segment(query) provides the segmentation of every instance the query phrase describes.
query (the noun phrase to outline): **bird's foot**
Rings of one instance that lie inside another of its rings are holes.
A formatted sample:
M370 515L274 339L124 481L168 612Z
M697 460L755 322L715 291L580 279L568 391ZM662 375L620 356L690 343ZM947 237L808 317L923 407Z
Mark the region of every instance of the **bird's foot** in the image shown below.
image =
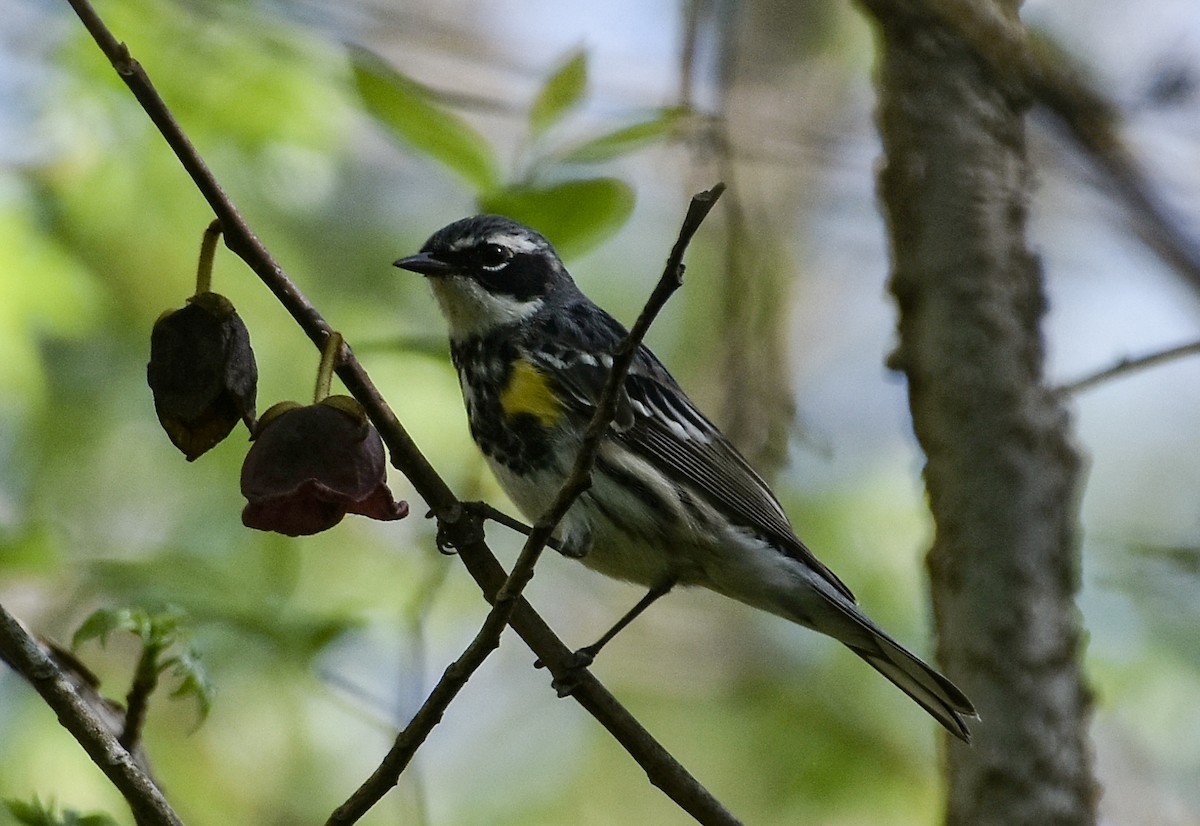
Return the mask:
M437 532L435 542L439 552L445 555L454 555L458 548L465 547L485 540L484 519L487 506L481 502L459 502L449 514L440 516L437 523ZM427 516L434 516L432 510Z
M567 655L560 663L551 684L560 698L570 696L578 687L583 675L594 660L595 653L590 645ZM536 668L545 668L545 663L539 659L534 664Z

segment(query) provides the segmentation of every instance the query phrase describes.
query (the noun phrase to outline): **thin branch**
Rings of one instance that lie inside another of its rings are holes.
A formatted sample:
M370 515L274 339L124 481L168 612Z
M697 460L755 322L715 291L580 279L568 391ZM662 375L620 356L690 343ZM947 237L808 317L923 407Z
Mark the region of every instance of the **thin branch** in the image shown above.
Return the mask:
M1069 135L1109 180L1116 195L1132 215L1133 229L1144 244L1196 290L1200 290L1200 241L1191 235L1151 182L1135 155L1120 133L1121 115L1117 106L1073 73L1035 51L1036 72L1030 79L1030 89L1037 99L1058 117Z
M220 221L228 247L256 273L319 349L333 329L289 278L250 229L155 90L145 71L106 27L87 0L67 0L164 137ZM489 601L494 602L508 577L483 539L479 525L414 443L348 346L343 346L343 356L337 372L345 387L363 406L387 446L394 466L403 473L427 504L458 551L457 555ZM589 673L582 673L572 697L620 743L647 774L650 781L702 824L735 824L739 822ZM514 600L509 624L553 673L571 652L523 597Z
M463 503L465 507L472 509L481 517L495 522L527 537L532 533L533 527L485 502L479 501ZM552 537L546 542L547 546L561 552L562 548L557 540Z
M578 497L590 487L592 469L601 444L617 412L621 388L646 332L673 292L682 284L683 267L682 258L688 243L724 188L719 184L711 190L694 196L663 274L635 324L616 349L607 380L571 470L545 514L533 526L513 568L500 589L487 617L463 654L450 665L414 717L398 737L382 763L360 787L328 820L325 826L348 826L356 821L398 783L399 777L453 700L498 644L503 630L509 622L523 588L533 576L535 565L560 521ZM477 518L482 509L474 508ZM554 673L554 664L546 663Z
M1073 395L1109 380L1134 372L1150 368L1165 362L1200 353L1200 341L1197 341L1138 357L1124 357L1111 366L1058 387L1056 392L1061 395Z
M126 713L123 729L119 738L120 745L132 752L138 746L149 705L149 700L157 687L160 675L158 659L161 649L156 643L144 643L136 668L129 692L126 697Z
M182 822L174 812L154 782L137 764L136 760L120 742L114 732L81 697L64 671L19 622L0 605L0 656L25 678L57 715L60 722L81 745L94 763L101 769L126 800L139 826L182 826Z

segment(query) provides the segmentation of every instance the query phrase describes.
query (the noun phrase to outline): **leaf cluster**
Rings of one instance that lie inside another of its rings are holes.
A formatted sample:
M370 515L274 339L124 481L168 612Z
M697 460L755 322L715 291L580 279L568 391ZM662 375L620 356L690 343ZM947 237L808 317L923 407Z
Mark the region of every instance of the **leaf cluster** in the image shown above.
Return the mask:
M144 668L156 677L169 673L178 683L170 695L174 698L193 698L197 703L201 721L205 719L211 709L214 689L191 642L191 636L185 613L175 605L154 609L139 607L102 608L89 615L74 633L71 647L75 649L92 640L98 640L102 646L106 645L110 635L119 632L129 632L139 639L143 648L141 659Z

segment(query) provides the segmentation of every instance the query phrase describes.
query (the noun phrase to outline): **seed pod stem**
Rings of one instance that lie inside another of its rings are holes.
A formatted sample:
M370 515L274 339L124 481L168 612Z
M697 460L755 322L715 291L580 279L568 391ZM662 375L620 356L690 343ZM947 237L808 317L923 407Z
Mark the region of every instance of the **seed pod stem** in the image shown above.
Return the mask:
M222 231L219 219L214 219L206 229L202 241L198 263L195 294L200 295L211 291L212 275L212 268L215 255L216 245Z
M332 376L338 364L343 341L342 335L336 331L332 331L327 339L322 350L322 356L317 377L314 395L314 402L318 403L330 395Z

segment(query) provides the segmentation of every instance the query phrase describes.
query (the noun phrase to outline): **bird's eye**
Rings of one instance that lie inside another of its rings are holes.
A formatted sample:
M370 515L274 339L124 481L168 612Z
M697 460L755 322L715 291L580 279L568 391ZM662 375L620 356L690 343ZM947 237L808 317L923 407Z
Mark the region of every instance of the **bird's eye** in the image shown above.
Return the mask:
M483 266L491 268L500 266L507 262L512 256L511 251L507 248L498 244L486 244L481 246L478 253L480 262Z

